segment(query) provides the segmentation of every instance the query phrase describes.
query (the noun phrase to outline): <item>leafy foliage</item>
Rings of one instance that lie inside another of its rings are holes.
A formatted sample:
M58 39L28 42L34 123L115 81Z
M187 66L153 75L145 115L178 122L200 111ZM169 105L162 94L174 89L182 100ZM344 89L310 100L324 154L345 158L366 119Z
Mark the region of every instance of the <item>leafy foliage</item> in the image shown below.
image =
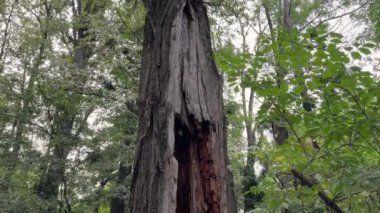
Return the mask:
M0 202L1 212L22 212L26 209L31 212L43 212L56 210L68 212L104 212L110 209L111 200L117 197L127 196L129 178L119 180L118 175L123 167L131 168L133 159L137 127L137 85L144 10L141 4L136 2L90 0L68 1L42 0L44 1L5 1L1 2L2 30L0 60L2 65L0 73L0 136L0 151L1 155L0 178L1 197Z
M380 178L377 173L380 168L379 113L378 109L379 99L380 80L372 70L364 70L361 65L362 61L372 56L377 44L359 39L346 43L345 35L332 31L328 24L304 25L310 15L318 11L321 3L292 2L293 9L302 6L301 10L292 11L293 26L290 30L283 27L282 22L272 22L274 28L262 33L257 42L257 48L251 56L242 57L227 43L224 48L216 54L218 64L227 76L228 84L237 92L244 88L250 88L256 93L259 110L254 116L256 128L266 131L267 144L260 144L252 151L265 170L259 177L259 186L250 188L256 193L265 192L264 200L256 211L260 212L265 210L280 211L285 208L291 212L306 211L324 211L327 205L321 197L321 193L345 211L356 212L366 210L378 209L380 204L378 193L379 188L377 182ZM283 126L290 135L285 137L286 143L280 145L276 143L274 126ZM263 3L271 11L275 11L278 6L274 2L268 1ZM300 172L304 179L295 176L292 171ZM272 13L268 18L276 17L276 13ZM312 184L305 184L306 177ZM279 15L284 11L278 10Z

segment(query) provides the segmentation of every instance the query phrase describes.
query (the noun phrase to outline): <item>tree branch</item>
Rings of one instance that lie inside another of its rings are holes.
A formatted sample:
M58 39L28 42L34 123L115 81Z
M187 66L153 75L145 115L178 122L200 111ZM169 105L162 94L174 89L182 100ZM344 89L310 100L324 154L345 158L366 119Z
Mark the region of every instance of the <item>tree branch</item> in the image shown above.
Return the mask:
M327 196L323 189L321 190L319 190L318 194L319 196L330 209L337 213L343 213L343 211L335 202L335 201ZM304 185L310 188L311 188L316 185L309 177L307 177L300 172L295 169L292 169L291 171L294 177L299 179L301 181L302 185Z
M361 9L369 3L369 1L367 1L365 2L355 9L350 11L333 17L327 18L323 20L322 20L315 26L317 27L329 21L341 18L345 16L350 15ZM314 19L305 24L304 26L300 28L300 31L304 30L307 26L314 22L320 15L317 15Z

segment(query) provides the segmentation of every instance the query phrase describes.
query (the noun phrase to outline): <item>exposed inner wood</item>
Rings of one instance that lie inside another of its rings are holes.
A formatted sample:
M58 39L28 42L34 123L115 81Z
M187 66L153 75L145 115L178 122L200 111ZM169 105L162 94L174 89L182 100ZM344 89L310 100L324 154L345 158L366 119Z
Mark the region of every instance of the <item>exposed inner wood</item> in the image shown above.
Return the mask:
M210 153L211 150L209 138L209 125L207 122L202 124L201 133L200 131L197 143L198 147L198 155L199 159L198 159L200 171L202 185L202 189L205 201L208 205L206 212L215 213L221 212L220 195L220 188L217 187L221 184L220 183L215 172L213 168L215 162L214 162Z
M176 213L205 212L215 213L220 212L220 199L219 195L220 191L218 187L220 184L217 179L214 169L214 162L210 153L209 128L209 122L204 122L200 124L194 123L197 125L194 129L194 126L190 128L184 125L183 121L176 115L175 122L175 147L174 156L178 163L177 189L176 204Z

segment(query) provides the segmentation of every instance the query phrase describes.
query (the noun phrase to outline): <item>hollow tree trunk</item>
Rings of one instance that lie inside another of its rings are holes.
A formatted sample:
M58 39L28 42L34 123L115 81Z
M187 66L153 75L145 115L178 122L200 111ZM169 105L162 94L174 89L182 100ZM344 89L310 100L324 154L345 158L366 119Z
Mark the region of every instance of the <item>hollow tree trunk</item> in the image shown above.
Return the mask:
M230 176L226 168L227 156L223 117L222 82L212 58L212 54L208 21L206 10L201 0L170 0L160 1L144 0L147 11L144 46L140 84L140 123L138 135L139 146L137 152L132 182L130 206L132 212L182 212L233 212L234 208L228 200L233 196L229 182Z

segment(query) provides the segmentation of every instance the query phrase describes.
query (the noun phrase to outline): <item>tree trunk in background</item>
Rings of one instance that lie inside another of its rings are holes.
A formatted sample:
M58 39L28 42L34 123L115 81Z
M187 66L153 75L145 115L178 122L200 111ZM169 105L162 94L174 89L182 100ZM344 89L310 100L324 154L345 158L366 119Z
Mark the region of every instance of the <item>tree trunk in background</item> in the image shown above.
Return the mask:
M232 199L232 189L230 183L230 175L227 169L227 149L223 116L222 81L212 60L212 54L208 21L206 10L201 0L172 0L160 1L144 0L147 13L145 31L145 36L140 83L140 123L138 135L139 142L132 181L130 207L132 212L157 213L186 212L235 212L235 208L228 199Z
M111 200L111 208L110 213L124 213L125 211L125 206L127 191L125 182L126 178L130 175L131 171L131 166L125 165L125 163L124 162L120 162L119 168L118 170L116 184L117 182L116 191Z
M36 191L39 197L45 201L46 201L46 208L48 212L55 212L58 205L63 206L63 202L60 203L58 196L60 186L65 182L65 173L68 155L73 148L77 144L79 135L83 131L83 127L80 126L77 131L73 133L74 126L78 112L77 106L70 93L78 92L82 92L86 79L85 77L81 76L83 71L88 65L88 60L91 55L91 48L87 39L91 36L89 29L90 24L85 19L88 14L96 14L99 10L99 5L93 4L90 2L86 2L79 0L76 5L72 5L74 13L74 16L80 19L78 27L74 26L73 29L73 61L76 71L72 74L75 82L74 86L68 85L66 89L68 95L66 97L69 104L57 105L54 120L53 129L49 140L49 148L52 152L51 159L44 170L39 182L36 186ZM89 109L89 111L85 113L85 117L83 121L85 123L88 117L94 109ZM69 212L71 212L69 203L66 203Z
M36 57L33 65L30 70L29 76L29 80L26 86L25 91L23 91L23 99L19 102L18 107L20 110L13 125L13 129L16 129L14 136L15 137L13 147L12 156L11 160L15 163L17 162L20 150L24 144L24 136L26 124L28 123L28 119L30 119L31 112L30 105L34 98L34 91L35 85L40 67L43 63L43 59L45 56L46 49L48 36L48 31L46 30L46 26L40 25L39 27L44 30L41 31L42 37L40 45L39 43L38 53ZM44 4L43 8L40 9L46 13L46 15L44 18L46 22L50 21L51 17L51 8L48 4ZM6 35L3 36L6 37Z
M52 155L46 170L42 174L40 181L36 187L36 191L39 197L45 201L46 201L45 206L47 212L55 212L57 207L59 187L64 181L65 176L66 160L70 150L68 147L71 147L74 140L71 133L74 123L74 119L71 115L66 109L62 116L57 117L57 128L50 138L49 146L51 146L52 151L53 155Z
M270 32L270 38L272 43L273 49L272 49L274 56L274 66L276 74L276 79L277 85L279 88L282 82L283 82L287 72L279 63L279 59L276 56L276 50L277 52L279 47L276 46L276 40L273 23L270 14L268 6L265 2L263 5ZM282 123L272 121L272 132L274 140L276 144L281 145L285 143L289 136L288 128ZM291 8L289 0L283 0L283 6L284 4L283 10L281 10L281 0L279 2L280 10L278 11L282 11L284 21L284 22L281 21L281 17L278 23L283 23L287 30L290 34L291 27L290 8Z
M246 105L245 88L243 88L242 96L243 100L243 112L245 120L245 126L247 137L247 161L243 173L244 177L243 178L243 185L244 207L244 212L248 212L254 209L261 202L264 195L263 193L252 192L251 188L258 186L258 181L256 175L254 166L256 159L253 148L254 150L257 145L255 131L253 127L253 105L254 93L253 89L249 89L250 95L249 94L248 108Z
M244 212L248 212L254 209L263 198L263 193L256 193L251 191L251 188L256 187L258 183L254 167L256 159L255 155L253 151L257 145L254 126L253 117L253 106L254 102L255 92L252 88L248 88L242 87L242 93L243 111L245 127L246 132L247 136L247 161L243 173L243 185L242 189L244 206ZM249 51L247 43L247 36L248 32L245 28L247 24L238 19L240 27L240 34L242 37L242 49L244 54L249 54ZM248 104L247 106L246 94L247 89L249 92L249 97Z
M67 158L70 152L77 143L78 135L84 129L79 128L76 133L73 133L73 129L77 113L76 104L68 104L63 107L57 107L57 112L54 118L54 129L51 134L49 141L49 146L52 151L51 159L47 168L43 173L40 181L37 186L37 193L43 200L48 201L47 208L49 212L54 212L57 206L59 187L64 182ZM74 55L74 63L77 69L85 69L86 59L85 53L88 46L82 46L84 47L77 48ZM92 111L86 113L85 122ZM69 103L74 103L71 99Z
M310 188L314 187L315 184L311 180L296 169L291 169L291 175L287 174L282 174L278 173L277 177L281 183L282 187L288 187L289 183L293 180L293 177L299 179L302 184ZM288 128L284 125L278 124L274 122L272 124L272 129L275 143L278 145L282 145L286 142L289 137L289 132ZM282 9L283 17L283 22L278 22L283 24L290 37L293 26L292 19L291 15L292 1L288 0L283 0L283 11ZM334 200L328 197L323 189L317 192L320 198L331 211L336 212L343 212L340 207L336 204ZM310 112L314 108L313 103L308 99L307 90L306 84L304 82L305 88L301 95L303 99L303 110ZM287 75L287 70L283 69L277 62L279 60L275 57L275 68L277 75L277 79L278 87L282 81L283 83L286 73ZM265 11L266 16L268 23L271 36L272 44L275 44L275 39L273 31L273 27L269 12L267 5L263 4ZM319 149L318 143L314 142L313 143L314 148Z

